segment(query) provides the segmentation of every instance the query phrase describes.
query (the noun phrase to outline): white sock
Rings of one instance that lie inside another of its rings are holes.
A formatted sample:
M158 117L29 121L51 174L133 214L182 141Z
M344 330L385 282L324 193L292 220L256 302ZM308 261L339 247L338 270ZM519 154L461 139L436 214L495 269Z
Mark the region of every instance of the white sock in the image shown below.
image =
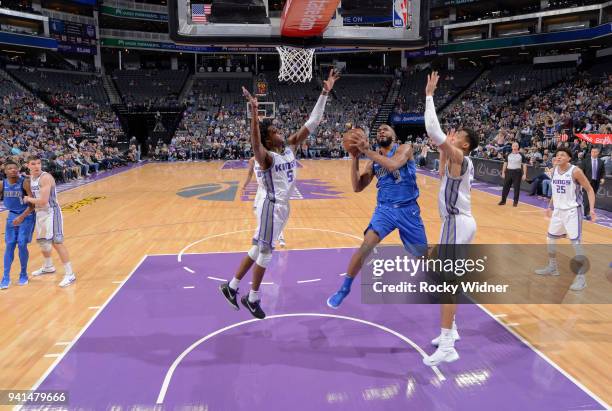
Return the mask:
M45 257L44 260L44 268L49 268L53 266L52 258L50 257Z
M236 279L237 278L232 278L229 283L229 287L234 291L238 289L238 287L240 280Z
M259 293L259 291L250 290L249 294L248 299L249 302L253 303L260 300Z
M284 236L282 232L279 234L278 240L279 238L279 241L284 241Z
M65 273L68 276L73 275L72 267L70 262L69 262L65 264L64 263Z
M550 258L549 256L549 266L553 268L556 268L557 266L557 262L556 258Z
M452 329L452 330L456 331L457 330L457 326L455 321L453 318Z
M439 346L439 348L443 349L447 349L455 347L454 346L454 340L452 337L452 329L441 328L441 336Z

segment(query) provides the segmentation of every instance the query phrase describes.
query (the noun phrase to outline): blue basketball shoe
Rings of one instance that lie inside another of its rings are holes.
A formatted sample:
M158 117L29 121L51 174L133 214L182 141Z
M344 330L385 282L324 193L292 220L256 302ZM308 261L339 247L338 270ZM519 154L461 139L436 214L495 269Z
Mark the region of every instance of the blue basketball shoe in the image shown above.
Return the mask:
M338 308L344 299L350 292L350 288L342 287L341 289L330 297L329 297L327 301L327 305L331 308L336 309Z
M1 282L0 283L0 290L3 290L8 288L10 284L10 277L3 277Z

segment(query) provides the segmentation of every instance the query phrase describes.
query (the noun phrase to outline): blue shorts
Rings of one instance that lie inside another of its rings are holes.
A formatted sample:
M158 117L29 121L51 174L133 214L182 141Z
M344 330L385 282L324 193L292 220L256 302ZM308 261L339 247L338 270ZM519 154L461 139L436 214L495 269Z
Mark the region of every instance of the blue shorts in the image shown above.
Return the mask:
M420 215L420 208L416 202L410 205L397 207L386 205L377 205L371 220L364 234L369 230L373 230L382 240L395 229L399 230L400 237L405 249L412 254L416 256L426 255L427 249L427 240L424 225Z
M17 243L22 242L29 243L31 242L35 226L35 214L33 213L26 217L22 223L18 226L13 226L13 220L19 215L14 213L9 212L6 224L5 233L5 243Z

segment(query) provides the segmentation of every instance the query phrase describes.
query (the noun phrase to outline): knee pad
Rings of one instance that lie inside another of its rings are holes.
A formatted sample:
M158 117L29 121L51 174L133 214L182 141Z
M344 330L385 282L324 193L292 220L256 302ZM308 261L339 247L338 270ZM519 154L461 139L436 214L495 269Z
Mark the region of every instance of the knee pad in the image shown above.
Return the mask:
M52 250L52 241L50 240L45 240L38 240L38 242L42 251L47 252L51 252Z
M574 249L577 257L579 256L584 257L584 250L582 245L580 241L578 240L572 240L571 242Z
M555 254L556 252L556 239L549 236L547 238L547 249L549 254Z
M267 268L272 258L272 253L265 253L261 252L257 258L256 262L260 267Z
M255 245L254 244L248 252L248 256L254 261L256 261L260 253L259 251L259 247Z

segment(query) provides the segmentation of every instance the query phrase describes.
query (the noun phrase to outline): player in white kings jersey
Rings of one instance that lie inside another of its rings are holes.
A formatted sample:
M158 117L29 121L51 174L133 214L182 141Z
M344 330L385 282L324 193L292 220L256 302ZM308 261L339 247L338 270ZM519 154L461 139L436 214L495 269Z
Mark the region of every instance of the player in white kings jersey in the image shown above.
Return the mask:
M64 244L63 223L61 208L57 200L55 180L49 173L42 171L41 161L40 157L33 155L28 158L27 166L30 172L32 197L24 196L23 201L34 205L36 213L36 223L37 239L44 257L43 267L31 274L37 276L55 272L51 257L52 247L58 252L65 269L65 276L58 286L67 287L77 279L72 269L67 248Z
M256 217L258 217L257 209L259 204L265 200L266 196L266 190L263 177L263 173L261 169L257 164L254 156L249 159L248 166L248 171L247 178L243 186L243 190L245 190L250 182L252 178L253 174L255 174L257 183L258 184L257 189L256 195L253 204L253 211ZM286 246L283 233L281 232L278 237L278 245L282 247Z
M477 147L479 143L477 134L471 129L463 128L456 132L453 130L447 135L442 131L436 114L433 97L439 78L438 72L434 71L428 78L426 93L425 126L429 137L440 148L440 165L441 181L438 204L440 216L443 221L439 243L441 255L451 253L456 259L456 252L462 251L452 245L461 245L470 244L476 234L476 223L471 212L471 186L474 175L474 168L468 154ZM451 296L449 302L441 305L441 334L431 342L434 346L438 346L437 350L430 356L423 359L425 365L434 366L442 362L451 362L456 360L460 357L454 347L454 342L459 339L454 318L456 310L455 296ZM454 277L446 280L453 281Z
M266 195L263 200L257 204L258 225L254 235L252 247L242 261L233 279L221 285L220 290L225 298L235 309L240 309L237 302L238 286L240 281L254 264L251 292L241 298L241 302L255 318L264 319L265 314L260 305L259 289L266 269L272 258L272 251L289 217L289 200L295 184L297 165L293 150L303 142L309 135L314 133L322 119L329 92L339 77L332 69L323 85L323 90L308 120L297 132L288 137L286 147L285 140L276 127L267 119L260 123L258 116L258 101L243 87L243 92L249 102L252 114L251 131L251 143L255 158L254 170L261 176Z
M555 154L555 166L551 175L551 181L552 195L547 212L550 218L547 240L548 246L549 264L545 268L536 270L536 274L558 276L556 256L556 239L563 237L568 237L574 247L576 255L575 260L579 266L570 289L574 291L580 291L586 287L586 259L581 245L583 210L582 187L586 191L590 204L595 204L595 193L587 178L581 169L571 164L572 152L566 148L559 148ZM596 217L591 210L592 221L595 221Z

